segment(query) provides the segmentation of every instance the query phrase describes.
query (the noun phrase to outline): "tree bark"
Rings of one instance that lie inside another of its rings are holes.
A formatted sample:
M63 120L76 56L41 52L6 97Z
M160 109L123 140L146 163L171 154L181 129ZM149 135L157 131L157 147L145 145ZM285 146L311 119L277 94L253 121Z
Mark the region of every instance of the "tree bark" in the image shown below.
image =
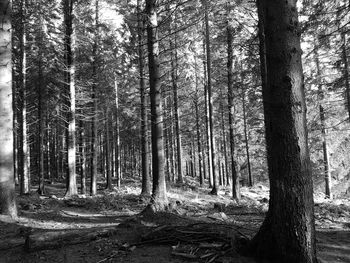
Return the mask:
M176 141L177 167L177 179L178 183L182 184L183 182L182 165L182 146L180 130L180 121L179 117L180 113L178 103L178 83L177 78L178 80L177 71L178 64L177 59L178 61L177 54L177 36L176 31L177 29L175 25L174 31L175 30L174 38L170 45L171 51L171 74L173 93L174 112L175 134ZM174 23L176 25L176 17Z
M0 21L2 21L0 25L0 114L0 176L0 214L7 215L13 217L17 217L17 211L15 199L15 193L13 148L13 127L12 88L12 67L11 52L12 48L11 33L11 1L5 0L0 0Z
M98 143L98 105L97 82L97 75L98 59L97 48L99 37L98 25L99 21L99 0L95 0L95 22L94 43L92 53L93 53L92 70L92 76L93 80L92 87L93 114L93 116L91 127L91 162L90 167L91 173L90 171L91 176L90 185L90 195L92 196L96 195L97 191L97 183L98 169L97 171L98 161L97 149Z
M106 174L107 180L106 189L111 190L113 189L112 179L111 162L111 156L110 137L110 115L110 111L108 106L107 105L106 118L106 125L105 123L106 132L105 130L106 136L105 135L106 140L105 143L106 147L106 151L105 155L106 161Z
M153 188L151 208L155 211L161 211L165 209L168 202L166 192L166 186L164 170L164 160L163 137L162 103L161 96L160 69L158 39L158 29L156 0L146 0L146 12L148 20L147 23L147 38L149 69L150 90L151 112L152 155Z
M140 80L140 97L141 119L140 129L141 147L141 166L142 182L142 186L141 195L150 196L151 192L150 183L150 178L148 166L148 148L147 125L146 97L146 91L144 73L144 60L143 43L144 21L143 14L141 11L141 0L137 0L138 22L138 56Z
M45 93L43 85L43 60L42 56L43 50L42 44L43 46L43 19L44 18L40 17L40 31L38 35L38 39L37 40L39 48L38 61L38 76L37 91L38 101L37 108L38 120L37 143L36 152L38 168L38 172L39 186L37 192L41 195L45 195L46 192L45 187L45 182L44 159L44 118L45 98L43 100L43 94Z
M244 132L245 142L245 146L247 162L248 174L248 186L251 187L253 186L253 179L251 169L250 155L249 148L249 133L247 121L246 106L246 97L245 90L242 91L243 117ZM244 89L243 86L242 88Z
M217 180L215 164L215 146L213 130L213 104L212 91L211 68L211 50L210 43L209 20L209 9L207 0L203 0L204 9L205 15L205 35L207 66L207 83L208 107L209 137L209 157L211 165L211 171L213 180L212 181L212 187L211 194L217 195L218 191L217 186Z
M66 196L78 195L76 180L76 123L75 110L76 112L75 103L75 61L74 57L75 41L75 34L74 30L73 21L74 0L64 0L64 12L65 34L65 44L66 82L67 87L68 91L68 104L69 108L68 119L68 140L67 144L68 171L68 178Z
M18 106L19 110L18 119L18 173L20 181L20 194L28 194L30 190L28 158L27 130L27 125L26 90L27 89L26 80L27 55L26 48L26 13L27 5L26 0L21 0L19 13L20 19L20 32L19 41L20 57L18 73L19 73L19 95Z
M319 82L318 87L318 92L319 112L320 118L322 143L323 155L324 174L325 184L325 192L326 198L332 198L331 185L331 176L329 166L329 159L327 143L326 127L325 112L324 108L322 104L324 99L324 92L322 88L321 79L321 70L319 60L319 55L316 46L314 53L315 53L316 71L317 77Z
M119 188L121 184L122 175L121 158L121 149L120 140L119 121L119 97L118 84L116 74L114 83L115 89L115 128L116 143L115 148L115 161L116 171L117 183L117 187Z
M262 78L265 78L264 66L266 60L266 67L267 79L263 86L263 97L268 161L270 184L270 192L269 211L258 233L251 242L251 250L260 258L276 259L280 262L288 262L311 263L316 262L314 214L313 199L313 187L307 138L306 119L306 110L301 59L300 37L298 27L298 17L296 1L278 1L268 0L264 1L258 0L258 8L259 18L263 32L259 33L261 44L266 48L261 49Z

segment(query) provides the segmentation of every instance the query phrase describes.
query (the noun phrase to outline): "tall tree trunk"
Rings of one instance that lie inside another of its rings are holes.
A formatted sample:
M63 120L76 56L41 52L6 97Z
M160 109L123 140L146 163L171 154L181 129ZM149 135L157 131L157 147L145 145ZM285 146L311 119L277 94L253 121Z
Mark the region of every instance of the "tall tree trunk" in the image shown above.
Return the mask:
M97 50L98 46L99 36L98 26L99 22L99 0L95 0L95 10L94 41L92 53L93 53L92 70L92 81L93 79L92 88L93 114L93 117L91 127L91 157L90 172L91 176L90 185L90 195L92 196L96 195L97 191L97 183L98 169L97 171L98 161L97 149L98 143L98 109L97 78L98 56Z
M343 69L343 73L345 88L347 104L347 108L349 117L349 123L350 121L350 86L349 71L347 55L346 42L346 36L344 31L343 29L341 33L342 49L342 55Z
M177 165L177 177L178 183L182 184L183 182L182 165L182 147L180 129L180 117L179 119L180 112L178 104L178 78L177 69L178 65L177 48L177 34L175 32L173 42L172 40L170 43L171 53L171 73L173 93L174 111L175 134L176 140ZM176 32L177 29L175 25L174 31ZM176 17L174 23L176 25Z
M110 127L109 123L110 117L110 111L108 106L107 105L106 118L106 122L105 126L106 130L105 132L106 134L105 138L106 138L105 142L106 148L105 159L106 157L106 176L107 182L106 189L111 190L113 189L112 179L111 162L111 156L110 137Z
M15 191L13 153L13 127L12 88L12 69L11 52L12 48L11 33L11 1L5 0L0 0L0 21L2 21L0 25L0 45L1 49L0 56L0 113L1 111L0 119L0 160L0 214L7 215L13 217L17 217L17 211L15 199Z
M141 103L140 101L141 111L140 137L141 139L141 166L142 182L142 186L141 195L149 196L151 194L149 169L148 168L148 148L147 125L147 121L146 98L146 91L144 73L144 62L143 41L144 21L143 14L141 11L141 0L137 0L138 28L138 62L140 78L140 95Z
M228 77L228 102L229 124L229 131L230 153L230 160L232 176L232 198L239 201L241 197L240 192L240 170L237 164L237 152L235 142L235 118L236 113L234 103L234 97L233 72L234 68L233 67L233 46L234 30L228 20L227 25L227 47L228 59L227 63Z
M164 170L164 161L163 136L162 103L161 97L160 68L159 56L158 29L156 0L146 0L147 27L148 51L149 68L150 90L151 113L152 155L152 170L153 178L152 201L150 208L154 211L161 211L165 209L168 203L166 191L166 184Z
M37 156L39 186L37 192L41 195L45 195L46 192L45 187L45 181L44 175L45 177L44 164L44 118L45 98L43 100L43 94L45 93L43 85L43 60L42 56L43 50L42 44L43 46L43 18L41 17L39 22L40 24L40 30L37 41L39 46L38 63L38 79L37 86L38 106L37 105L38 118L37 144L36 152Z
M117 183L117 187L119 188L121 184L122 175L121 164L121 150L120 141L119 122L119 97L118 84L116 74L115 76L114 86L115 90L115 128L116 143L115 148L115 161L116 171Z
M81 161L80 168L81 166L80 173L81 193L81 194L85 195L86 193L86 168L87 164L86 159L86 139L85 128L83 120L80 120L80 149Z
M20 181L20 194L28 194L30 190L28 158L27 130L26 89L26 71L27 63L26 40L26 0L21 0L20 5L20 15L19 13L21 19L20 24L19 49L20 47L19 76L19 95L18 106L19 110L18 119L18 173Z
M212 187L211 194L217 195L218 191L217 186L217 180L215 164L215 148L213 124L213 103L212 92L211 69L211 50L210 43L209 20L209 9L207 0L203 0L205 15L205 32L207 60L207 83L208 107L209 129L209 158L211 163L212 177L213 178L212 183L213 183Z
M69 110L68 117L68 140L67 144L68 148L67 151L68 157L68 180L67 187L66 196L78 195L76 180L76 132L75 101L75 63L74 59L75 39L75 35L73 23L73 10L74 0L64 0L64 12L65 34L65 49L66 77L66 83L68 91L68 101Z
M228 175L228 161L227 152L226 133L225 125L224 110L224 98L222 89L221 88L220 93L221 119L221 123L222 141L222 149L223 147L222 153L224 156L223 160L224 160L223 164L225 173L223 171L223 178L224 184L225 186L230 184L231 183L227 180L228 178L227 173Z
M263 1L259 0L257 4L260 23L264 31L259 34L261 43L266 48L261 49L262 75L263 79L267 78L263 86L263 97L268 161L270 184L270 193L269 210L263 223L258 233L253 239L250 252L254 252L259 258L268 258L277 260L281 262L289 262L310 263L317 262L316 256L313 195L313 187L307 138L306 117L306 110L301 59L300 37L298 27L298 17L296 1L275 1L271 0ZM266 61L266 72L264 70Z
M204 182L204 175L202 171L202 163L203 157L201 141L201 135L200 131L201 129L200 125L199 106L199 84L198 71L197 58L197 54L194 54L195 72L195 93L194 104L195 108L196 124L196 137L197 143L198 159L199 179L200 185L203 186Z
M204 90L205 110L205 124L206 132L205 136L206 150L206 156L208 167L209 187L209 188L213 188L213 183L212 164L210 150L210 141L209 120L209 105L208 98L207 77L207 73L206 52L206 42L204 37L203 45L203 49L204 55L203 53L204 59L203 59L204 79Z
M321 71L319 60L319 55L316 47L314 51L315 55L316 68L316 72L319 83L318 86L318 94L319 110L321 129L322 142L323 154L324 176L325 182L325 193L326 197L331 199L332 197L331 186L331 175L329 167L329 159L327 143L326 127L325 112L324 108L322 104L324 99L324 92L322 88L321 79L322 76Z
M249 148L249 133L247 121L246 104L246 93L244 89L242 92L243 110L243 120L244 130L245 144L246 156L247 160L248 176L248 184L251 188L253 185L253 179L251 169L250 155Z

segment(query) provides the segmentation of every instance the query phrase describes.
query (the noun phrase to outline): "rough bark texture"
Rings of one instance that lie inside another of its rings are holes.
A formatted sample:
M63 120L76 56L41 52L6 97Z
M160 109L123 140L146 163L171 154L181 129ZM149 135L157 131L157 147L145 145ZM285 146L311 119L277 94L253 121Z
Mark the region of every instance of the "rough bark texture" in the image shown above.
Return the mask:
M64 12L65 34L65 52L66 74L66 85L68 85L69 102L68 125L68 140L67 144L68 148L67 150L68 158L68 176L67 189L66 196L78 195L76 180L76 132L75 101L75 64L74 57L75 39L73 21L73 0L64 0Z
M27 59L26 44L26 0L21 0L20 4L19 13L20 18L19 33L19 63L18 74L19 72L18 81L19 96L18 103L18 145L17 143L18 151L18 174L20 181L20 194L28 194L30 190L29 178L28 157L27 131L26 104L26 63Z
M317 262L315 248L315 233L313 203L313 190L308 147L307 142L306 114L301 57L300 38L298 26L298 16L295 0L283 1L265 0L267 1L258 1L259 19L263 26L264 32L260 32L261 42L266 50L261 50L262 62L264 68L264 57L266 53L266 82L263 88L263 95L267 149L270 183L270 195L269 210L261 228L251 243L251 248L257 257L275 259L279 262L291 262L308 263ZM265 73L262 67L262 77Z
M11 51L12 47L11 38L11 1L1 0L0 3L0 21L3 21L0 25L0 146L0 214L9 215L13 217L17 217L17 212L15 200L15 193L13 148L13 121L12 98L12 72Z
M150 183L150 179L148 165L149 160L148 159L148 150L147 127L147 123L146 100L146 91L144 75L144 61L143 42L143 38L144 20L141 11L141 0L137 0L138 18L138 56L140 80L140 91L141 125L140 129L141 145L141 164L142 184L142 188L141 195L145 195L147 196L151 194Z
M164 210L167 204L166 186L164 170L164 160L163 137L163 125L161 97L160 66L158 55L159 55L157 27L158 23L157 21L156 0L146 0L146 13L148 18L147 25L148 52L149 68L150 91L151 113L151 128L152 164L153 184L152 201L151 205L154 211Z

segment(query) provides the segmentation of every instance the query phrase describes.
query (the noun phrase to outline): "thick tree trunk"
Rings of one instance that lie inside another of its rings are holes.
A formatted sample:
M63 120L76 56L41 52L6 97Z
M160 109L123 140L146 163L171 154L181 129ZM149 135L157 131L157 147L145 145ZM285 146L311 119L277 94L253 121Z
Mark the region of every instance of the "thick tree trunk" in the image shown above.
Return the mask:
M0 120L0 200L0 214L8 215L12 217L17 217L17 210L15 200L14 164L13 161L13 122L12 93L12 70L11 51L12 47L11 36L11 1L5 0L0 0L0 21L2 21L0 25L0 45L1 49L0 56L0 113L1 111Z
M137 0L138 22L138 56L140 80L140 91L141 123L140 131L141 145L141 166L142 182L142 186L141 195L148 196L151 194L150 181L150 176L148 166L149 158L148 151L147 123L146 91L144 73L144 60L143 43L144 21L143 14L141 11L141 0Z
M205 41L206 45L207 63L207 91L208 99L207 97L208 102L209 134L209 153L211 165L212 179L213 177L212 183L212 187L211 194L217 195L218 191L217 186L217 180L215 162L215 148L213 122L213 104L212 91L211 68L211 48L210 43L209 20L209 9L207 0L203 0L205 15Z
M19 77L19 94L18 107L19 111L18 118L18 174L20 181L20 194L28 194L30 190L28 158L27 130L26 101L26 71L27 63L26 40L26 0L21 0L20 5L20 34L19 39L20 51L19 71L18 69Z
M64 0L64 12L65 34L65 51L66 75L66 83L68 91L68 104L69 108L68 119L68 138L67 147L68 169L68 178L66 196L78 195L76 180L76 123L75 110L76 112L75 103L75 60L74 62L75 36L73 22L73 10L74 0Z
M152 163L153 185L152 200L151 207L153 211L161 211L165 209L167 205L166 184L165 180L164 167L163 131L162 108L160 74L160 64L158 56L159 55L158 40L158 35L157 33L158 29L156 0L146 0L146 12L148 19L147 24L148 52L149 68L150 90L151 112L151 122L152 144Z
M313 201L313 187L307 139L306 118L306 110L301 59L300 37L298 27L298 18L296 1L276 1L270 0L264 1L258 0L259 19L263 30L259 35L262 46L261 53L262 70L263 84L263 95L267 149L270 183L270 195L269 210L263 224L258 233L253 239L251 248L257 257L274 259L280 262L288 262L311 263L316 262L314 214ZM266 55L266 72L265 69L265 53Z

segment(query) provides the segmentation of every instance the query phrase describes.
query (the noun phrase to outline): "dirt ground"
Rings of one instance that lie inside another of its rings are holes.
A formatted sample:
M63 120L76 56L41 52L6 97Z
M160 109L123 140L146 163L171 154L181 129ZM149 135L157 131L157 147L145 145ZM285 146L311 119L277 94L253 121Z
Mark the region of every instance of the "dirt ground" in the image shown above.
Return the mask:
M248 238L252 237L258 229L268 208L268 189L262 185L257 185L252 188L242 188L243 201L238 204L230 200L229 189L222 189L219 196L209 195L208 189L198 187L197 183L189 181L185 186L172 187L169 193L170 208L169 212L151 218L138 215L145 207L148 202L139 198L140 191L138 180L128 179L121 188L110 192L101 190L97 197L82 196L72 199L64 199L64 184L57 183L47 186L48 196L40 197L34 191L30 196L18 197L19 217L15 222L6 217L0 217L0 263L34 262L32 263L51 262L56 263L60 262L69 263L86 262L90 263L115 262L145 263L188 262L257 262L251 258L245 258L231 251L215 255L206 248L205 243L201 242L197 244L188 245L186 241L178 241L163 237L145 242L142 238L151 232L166 227L196 225L202 224L206 228L215 227L214 231L234 232ZM340 199L328 201L318 194L315 199L318 255L320 262L350 262L350 199ZM88 242L69 245L62 244L51 249L44 250L36 249L29 252L24 249L25 238L34 234L42 235L54 231L81 231L82 234L112 227L113 233L106 237L98 237ZM161 240L167 240L167 242L157 242ZM191 259L190 255L198 255ZM187 238L193 237L187 233Z

